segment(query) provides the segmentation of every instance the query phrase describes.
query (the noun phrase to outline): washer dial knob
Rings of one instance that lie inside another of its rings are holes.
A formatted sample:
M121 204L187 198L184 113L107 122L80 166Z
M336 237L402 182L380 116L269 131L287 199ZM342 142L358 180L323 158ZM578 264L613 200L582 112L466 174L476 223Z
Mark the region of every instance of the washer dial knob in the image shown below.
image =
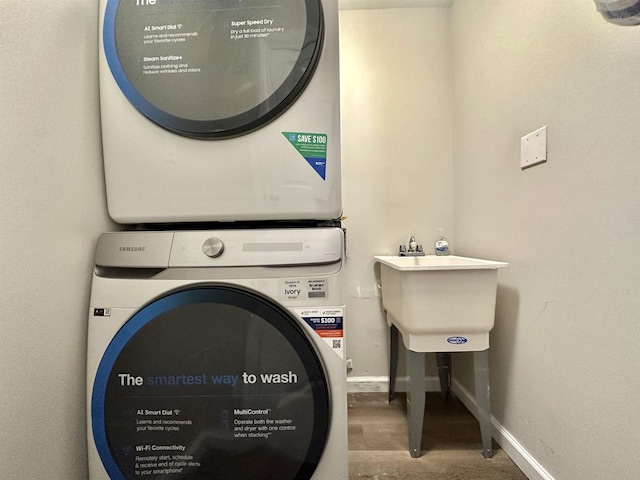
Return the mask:
M224 244L219 238L215 237L211 237L204 242L202 246L202 250L207 257L215 258L219 256L223 253L224 249Z

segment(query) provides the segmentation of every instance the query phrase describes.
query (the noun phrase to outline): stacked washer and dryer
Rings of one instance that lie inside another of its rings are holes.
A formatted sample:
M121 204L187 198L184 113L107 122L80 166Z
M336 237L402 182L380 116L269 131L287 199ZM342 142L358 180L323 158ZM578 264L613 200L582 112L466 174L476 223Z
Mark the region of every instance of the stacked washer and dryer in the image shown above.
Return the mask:
M347 478L347 418L343 288L344 239L341 224L338 40L338 1L330 0L100 0L100 92L107 201L110 216L123 226L123 231L103 234L98 240L89 311L87 377L89 476L91 480L185 479L338 480Z

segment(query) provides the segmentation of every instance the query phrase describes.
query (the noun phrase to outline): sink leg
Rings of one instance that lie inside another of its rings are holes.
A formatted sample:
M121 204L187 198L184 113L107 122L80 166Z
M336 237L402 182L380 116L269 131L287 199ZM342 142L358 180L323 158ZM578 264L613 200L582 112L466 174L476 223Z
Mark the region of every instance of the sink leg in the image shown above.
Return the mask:
M484 458L491 458L493 454L492 448L491 429L490 396L489 371L489 350L474 352L475 389L476 395L476 401L478 408L478 418L480 426L482 440L483 454Z
M437 352L436 355L436 359L439 377L441 391L442 397L446 400L450 398L451 372L451 358L452 354L449 352Z
M396 326L392 324L389 331L390 337L390 350L389 379L389 389L388 393L389 395L388 400L390 404L394 400L398 361L399 341L399 332Z
M421 454L421 442L424 418L426 393L425 373L425 353L407 350L407 368L409 385L407 396L407 408L409 439L409 451L412 457L417 459Z

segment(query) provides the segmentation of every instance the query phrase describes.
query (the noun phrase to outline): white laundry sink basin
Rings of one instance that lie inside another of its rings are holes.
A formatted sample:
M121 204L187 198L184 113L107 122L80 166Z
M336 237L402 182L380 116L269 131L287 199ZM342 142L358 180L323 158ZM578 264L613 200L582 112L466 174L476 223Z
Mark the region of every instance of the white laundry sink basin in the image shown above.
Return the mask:
M382 303L387 313L387 323L396 326L402 335L405 347L411 350L423 352L472 351L482 351L489 348L489 333L494 324L498 269L507 267L508 263L457 256L438 256L433 255L416 257L380 256L373 257L381 264Z

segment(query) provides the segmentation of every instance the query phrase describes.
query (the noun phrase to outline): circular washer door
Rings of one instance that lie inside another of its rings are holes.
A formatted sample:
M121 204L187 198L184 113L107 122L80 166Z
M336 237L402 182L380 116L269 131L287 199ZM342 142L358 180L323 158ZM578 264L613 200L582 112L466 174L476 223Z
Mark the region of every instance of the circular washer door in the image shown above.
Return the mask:
M320 57L324 28L321 0L107 0L104 18L103 37L105 55L113 77L130 103L153 122L180 135L196 138L226 138L241 135L258 129L281 114L292 105L311 79Z
M96 374L91 403L93 436L100 457L110 479L166 479L303 480L310 479L322 455L329 427L330 395L324 368L312 344L294 316L277 304L252 291L226 285L208 285L170 293L141 309L123 325L106 349Z

